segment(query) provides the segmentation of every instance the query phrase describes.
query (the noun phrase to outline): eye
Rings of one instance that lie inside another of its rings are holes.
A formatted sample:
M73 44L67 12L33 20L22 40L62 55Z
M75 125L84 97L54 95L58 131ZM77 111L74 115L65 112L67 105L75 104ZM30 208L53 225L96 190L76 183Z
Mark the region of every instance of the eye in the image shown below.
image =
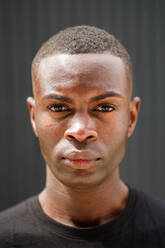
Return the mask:
M102 104L98 105L95 109L95 111L104 112L111 112L116 109L115 108L113 105L107 104Z
M47 108L52 111L55 112L61 112L70 111L70 108L69 110L68 106L61 104L53 104L47 107Z

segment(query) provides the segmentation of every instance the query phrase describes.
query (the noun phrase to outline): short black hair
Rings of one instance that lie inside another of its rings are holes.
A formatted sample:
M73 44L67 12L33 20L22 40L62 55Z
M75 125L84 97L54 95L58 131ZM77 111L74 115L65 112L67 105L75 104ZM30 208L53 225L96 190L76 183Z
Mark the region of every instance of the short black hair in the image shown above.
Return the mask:
M102 29L92 26L82 25L80 26L76 26L67 28L59 32L50 38L41 46L33 60L32 65L32 78L35 73L38 66L43 58L57 54L72 54L99 53L103 53L107 52L122 59L126 68L127 76L130 79L132 79L132 65L130 57L127 51L121 43L111 34Z

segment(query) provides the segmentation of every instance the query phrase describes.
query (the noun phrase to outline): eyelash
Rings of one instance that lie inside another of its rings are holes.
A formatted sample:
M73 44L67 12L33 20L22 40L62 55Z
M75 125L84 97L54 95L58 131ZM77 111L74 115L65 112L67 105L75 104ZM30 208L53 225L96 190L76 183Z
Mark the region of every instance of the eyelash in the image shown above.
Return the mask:
M70 107L69 109L67 105L63 104L53 104L49 106L48 105L47 109L53 112L67 112L71 111ZM95 109L93 110L98 112L102 112L106 113L107 112L111 112L115 110L115 106L111 105L112 104L103 103L98 105L97 105ZM53 107L54 109L54 110L52 109ZM55 109L56 107L56 111ZM101 109L102 107L102 111Z
M66 105L62 104L53 104L47 107L49 111L50 110L54 112L63 112L70 111L70 110ZM59 109L55 111L56 110L52 110L52 108L56 109L54 108L59 108Z
M115 106L111 105L112 104L108 104L102 103L104 104L100 104L94 109L99 112L105 112L103 113L107 112L111 112L115 110ZM98 109L100 108L104 108L104 110L102 111ZM110 110L107 109L108 107L109 109Z

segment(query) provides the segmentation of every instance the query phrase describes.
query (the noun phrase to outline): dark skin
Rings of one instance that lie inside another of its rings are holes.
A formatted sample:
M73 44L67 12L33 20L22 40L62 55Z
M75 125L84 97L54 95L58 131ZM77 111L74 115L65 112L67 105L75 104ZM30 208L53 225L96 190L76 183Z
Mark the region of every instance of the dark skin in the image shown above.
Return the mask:
M120 58L107 53L102 54L56 55L43 59L40 64L34 77L34 98L30 97L27 100L33 129L35 134L39 140L42 154L46 164L47 177L46 178L46 186L39 196L39 201L44 212L53 219L67 225L75 227L89 227L99 225L107 222L116 218L126 207L129 195L128 187L124 184L120 178L119 171L119 165L123 159L125 152L127 139L132 135L136 124L140 104L140 100L137 96L131 101L132 82L128 81L125 65Z

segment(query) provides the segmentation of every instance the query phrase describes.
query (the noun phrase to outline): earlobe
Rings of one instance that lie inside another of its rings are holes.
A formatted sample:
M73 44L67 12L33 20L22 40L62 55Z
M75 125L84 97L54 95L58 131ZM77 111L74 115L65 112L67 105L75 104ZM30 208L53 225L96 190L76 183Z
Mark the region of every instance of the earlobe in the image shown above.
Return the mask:
M37 129L36 129L35 114L35 101L33 97L28 97L26 101L27 101L27 103L30 115L30 119L32 126L34 132L37 137L38 137Z
M141 101L139 97L136 97L131 101L130 106L130 117L129 124L128 137L130 137L133 133L137 122L139 110L140 110L140 105Z

